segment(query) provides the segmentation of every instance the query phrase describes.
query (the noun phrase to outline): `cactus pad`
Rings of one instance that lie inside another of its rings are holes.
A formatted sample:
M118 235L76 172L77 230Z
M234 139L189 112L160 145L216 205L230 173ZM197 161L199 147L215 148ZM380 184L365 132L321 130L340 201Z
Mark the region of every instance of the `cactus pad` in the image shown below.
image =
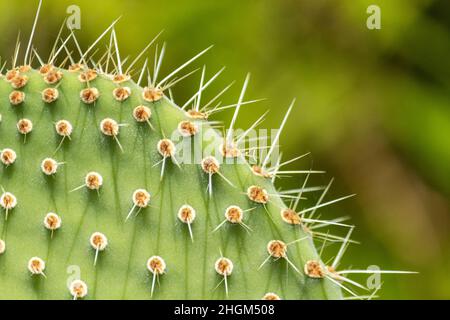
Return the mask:
M87 51L74 58L67 47L70 39L80 48L73 33L59 40L48 62L43 62L37 53L27 48L24 65L2 70L0 78L0 215L0 299L270 299L340 299L345 278L323 263L314 245L314 224L329 225L332 221L315 220L307 214L326 204L321 196L318 206L296 211L301 192L296 198L296 206L289 205L272 183L278 172L268 170L266 160L252 166L245 160L246 154L237 146L233 134L223 138L206 111L198 108L201 93L207 86L203 71L200 91L184 107L177 106L166 90L178 81L174 77L187 63L160 82L156 81L162 53L157 57L155 70L148 78L147 86L140 85L148 70L144 66L138 80L122 68L114 30L111 25L110 48L100 61L92 62ZM235 113L244 102L242 93ZM180 136L179 140L171 139L174 131ZM340 240L345 248L349 237ZM185 162L186 156L195 160Z

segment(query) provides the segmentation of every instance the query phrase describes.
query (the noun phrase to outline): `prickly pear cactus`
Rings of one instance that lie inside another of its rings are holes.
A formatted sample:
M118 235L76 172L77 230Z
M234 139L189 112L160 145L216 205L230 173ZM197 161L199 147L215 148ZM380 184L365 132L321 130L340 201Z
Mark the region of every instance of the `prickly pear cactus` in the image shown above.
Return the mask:
M0 188L0 298L7 299L270 299L340 299L347 278L323 263L314 245L314 237L321 235L313 228L340 223L313 219L307 215L327 203L322 198L315 207L296 210L302 195L288 196L274 188L273 180L281 172L275 163L270 169L266 161L252 166L246 160L233 135L222 137L207 109L199 109L201 92L207 87L203 74L199 91L190 104L180 107L169 97L168 88L176 82L174 77L180 68L160 82L156 80L162 53L157 58L155 73L147 75L145 65L137 81L130 77L130 70L123 71L114 29L110 27L111 34L109 51L98 61L89 60L92 46L75 59L67 48L70 39L79 47L74 34L58 40L49 62L44 62L35 51L27 50L24 65L3 70L0 80ZM189 155L200 154L199 161L180 161ZM345 248L349 240L329 237L333 241L341 241ZM174 131L180 135L181 141L170 140ZM295 199L295 205L286 205L284 199ZM149 78L146 86L141 85L143 78ZM235 115L243 101L241 96Z

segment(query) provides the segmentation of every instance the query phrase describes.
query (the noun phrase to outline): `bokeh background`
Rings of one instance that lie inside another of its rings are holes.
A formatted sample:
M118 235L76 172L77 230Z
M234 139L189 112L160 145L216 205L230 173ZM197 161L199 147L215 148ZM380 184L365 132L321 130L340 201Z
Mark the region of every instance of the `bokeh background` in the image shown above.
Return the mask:
M159 31L164 30L161 40L167 42L167 52L163 71L167 72L207 46L214 44L213 50L199 60L195 65L207 64L210 74L226 64L226 71L208 93L212 95L233 80L237 81L224 99L225 104L236 102L245 74L249 72L253 75L246 98L267 98L262 102L242 109L238 125L245 128L267 109L271 110L262 127L277 128L292 98L297 96L297 106L292 113L281 140L285 159L308 152L312 154L291 167L325 169L327 174L313 177L313 184L324 185L334 176L335 181L328 199L356 192L356 197L322 210L322 216L328 218L349 215L357 228L353 237L362 244L350 246L342 264L358 269L377 264L383 269L418 270L418 275L387 275L382 277L383 286L379 294L383 299L450 299L450 2L446 0L251 0L225 1L45 0L35 43L41 53L48 53L70 4L80 5L82 16L82 30L76 33L84 49L117 17L123 16L117 26L122 55L137 54ZM24 35L22 43L26 42L33 21L37 0L0 1L0 55L4 58L11 58L18 30ZM194 92L200 75L196 74L174 89L175 98L182 103ZM369 30L366 26L367 8L371 3L381 7L381 30ZM293 188L301 186L303 176L278 181L280 187ZM320 195L309 194L303 206L313 204ZM331 258L336 248L328 247L324 250L324 260ZM224 112L215 118L229 121L231 113Z

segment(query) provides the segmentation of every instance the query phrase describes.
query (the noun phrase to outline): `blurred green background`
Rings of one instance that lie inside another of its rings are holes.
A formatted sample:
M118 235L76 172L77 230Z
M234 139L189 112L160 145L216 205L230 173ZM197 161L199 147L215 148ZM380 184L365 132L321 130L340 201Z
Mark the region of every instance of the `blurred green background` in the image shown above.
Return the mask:
M84 49L115 19L123 15L117 26L122 55L136 54L160 31L165 29L160 41L167 41L167 52L163 72L167 72L207 46L214 44L213 50L200 59L195 65L207 64L210 74L226 64L227 69L208 93L212 95L233 80L238 80L223 100L226 104L236 102L245 74L251 72L252 78L246 98L268 98L262 102L242 109L238 126L246 129L268 107L271 111L262 128L277 128L291 99L297 96L297 103L281 139L282 148L285 159L311 151L312 155L291 167L325 169L327 174L314 177L314 184L324 185L335 176L333 188L327 199L353 193L358 196L320 211L324 217L350 216L357 227L354 238L362 244L350 246L342 265L357 268L377 265L384 269L417 270L419 275L387 275L382 277L383 285L379 295L385 299L450 298L450 60L450 2L446 0L265 0L225 1L45 0L35 42L40 52L47 55L70 4L78 4L82 10L82 30L76 33ZM25 46L37 6L37 0L0 1L0 56L10 59L18 32L22 31ZM174 89L175 98L182 103L194 92L200 74L196 74ZM366 27L367 7L376 3L381 9L381 30L370 30ZM303 177L279 180L280 187L300 187ZM323 259L331 258L336 248L325 248ZM320 195L310 195L304 206L314 203ZM221 113L216 119L229 120L231 113Z

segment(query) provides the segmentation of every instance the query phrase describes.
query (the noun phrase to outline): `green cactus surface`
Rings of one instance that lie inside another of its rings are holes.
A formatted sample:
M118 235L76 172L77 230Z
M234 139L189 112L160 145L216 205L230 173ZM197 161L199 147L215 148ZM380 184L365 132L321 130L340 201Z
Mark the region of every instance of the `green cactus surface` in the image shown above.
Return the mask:
M216 174L212 175L212 195L206 192L210 178L200 164L177 164L167 159L161 180L162 155L158 152L157 143L186 119L199 126L210 127L206 120L194 120L165 96L154 103L142 99L143 89L130 80L117 84L104 74L89 82L90 88L98 88L99 99L89 106L80 99L80 93L88 84L78 81L82 71L72 72L60 69L62 77L55 86L47 84L39 71L32 69L19 75L28 77L28 82L21 90L25 95L25 101L17 106L10 103L10 95L14 90L4 75L0 82L0 102L2 118L0 128L1 150L12 149L17 155L14 163L0 167L1 186L16 197L17 205L9 210L2 208L1 237L5 242L6 250L0 257L0 298L58 299L71 298L67 283L74 265L80 268L80 276L88 287L87 299L150 299L154 274L145 266L150 256L160 256L167 263L164 273L156 275L153 299L226 299L224 279L215 269L216 260L224 256L233 262L233 271L227 277L228 297L232 299L261 299L266 293L273 292L284 299L304 299L341 298L340 289L327 279L315 279L304 275L304 264L310 260L320 261L311 239L300 226L283 222L280 213L283 202L269 179L255 175L248 164L220 164L220 172L233 186ZM287 247L286 256L295 268L284 258L272 258L262 268L258 268L270 256L266 248L270 240L281 240L286 243L307 237ZM246 227L229 222L213 232L224 220L226 209L232 205L241 207ZM134 205L133 194L136 189L147 189L151 198L147 207L134 211L126 222L126 217ZM268 204L258 204L248 198L247 189L251 186L263 187L269 195ZM101 232L107 237L108 245L100 252L94 267L96 251L90 244L90 236L95 232ZM99 190L92 190L87 187L71 191L85 184L85 176L90 172L98 172L104 180ZM123 125L116 136L106 136L100 129L101 120L109 118ZM150 122L154 130L145 122L138 122L133 116L134 109L143 104L151 110ZM43 274L31 274L26 265L31 257L40 257L46 264ZM177 215L183 204L195 208L196 216L192 223L184 223ZM44 217L52 211L62 219L61 227L52 231L44 226ZM73 127L71 135L65 139L56 132L55 124L62 120L69 121ZM48 158L54 159L58 164L56 173L49 175L43 172L42 161ZM127 87L132 91L128 99L118 102L113 95L114 88ZM42 92L49 87L57 88L59 96L53 103L43 101ZM25 135L20 133L16 123L23 119L31 120L33 130ZM199 133L184 139L204 139Z
M169 88L184 77L176 74L202 54L198 55L160 81L156 80L164 49L156 55L154 72L147 72L147 60L136 76L130 77L131 66L124 72L113 25L99 39L110 31L110 44L102 58L93 62L94 45L83 53L73 33L66 38L59 36L48 62L44 62L29 44L22 67L17 65L18 49L11 68L2 67L0 81L0 299L339 299L343 298L342 289L352 293L344 284L356 285L335 269L348 243L353 226L341 224L339 220L326 221L312 218L317 208L347 198L325 201L326 187L315 207L297 208L311 171L297 172L305 175L303 188L296 192L282 193L274 185L280 163L274 163L268 168L267 158L251 163L233 134L223 136L221 127L209 117L217 107L200 108L201 93L208 85L203 68L199 91L182 108L172 100ZM325 265L314 245L316 238L342 244L333 264ZM341 238L316 231L315 227L325 227L332 224L348 229L348 237ZM243 100L247 78L234 114L232 129ZM73 42L76 54L67 47ZM278 145L278 135L271 146ZM288 118L292 104L281 126Z

